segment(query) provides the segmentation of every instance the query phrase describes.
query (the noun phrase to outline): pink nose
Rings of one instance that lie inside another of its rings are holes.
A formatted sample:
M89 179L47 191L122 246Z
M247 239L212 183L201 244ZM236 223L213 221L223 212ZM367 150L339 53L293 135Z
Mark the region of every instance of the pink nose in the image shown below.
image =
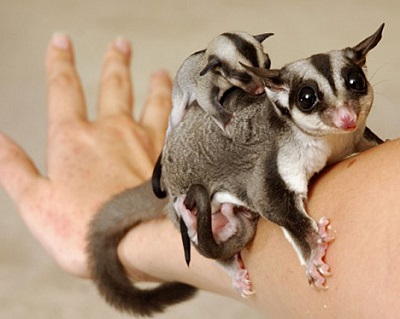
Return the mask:
M353 117L347 114L341 117L340 129L341 128L345 130L353 130L357 127L357 123L356 118Z
M357 122L358 116L354 110L353 109L353 108L346 105L347 106L342 106L337 108L336 111L333 116L334 125L343 130L350 131L351 131L357 128Z

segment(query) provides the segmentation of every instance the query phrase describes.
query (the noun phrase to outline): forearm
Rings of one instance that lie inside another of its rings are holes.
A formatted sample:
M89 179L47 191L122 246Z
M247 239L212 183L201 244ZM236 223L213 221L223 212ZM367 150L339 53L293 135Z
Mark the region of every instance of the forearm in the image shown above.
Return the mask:
M206 290L213 291L220 294L235 297L237 293L231 286L231 280L227 273L212 260L199 255L195 249L192 249L192 255L190 267L186 266L180 235L178 231L169 219L165 218L142 223L136 227L126 235L119 247L119 255L121 260L133 281L181 281Z
M255 239L242 253L256 291L256 296L242 300L274 318L297 318L322 316L326 318L381 318L390 317L398 303L400 284L398 273L400 242L396 229L400 223L398 187L400 180L400 140L386 144L342 162L327 170L311 184L308 212L315 219L325 215L331 220L332 228L335 232L336 239L329 247L326 261L332 267L333 276L328 279L329 290L317 292L308 285L304 270L291 246L285 239L279 227L265 220L260 221ZM138 271L163 281L182 281L204 289L240 299L231 286L230 278L217 264L194 253L189 269L184 262L183 251L178 232L167 219L142 224L132 230L120 245L120 255L125 266L135 277Z

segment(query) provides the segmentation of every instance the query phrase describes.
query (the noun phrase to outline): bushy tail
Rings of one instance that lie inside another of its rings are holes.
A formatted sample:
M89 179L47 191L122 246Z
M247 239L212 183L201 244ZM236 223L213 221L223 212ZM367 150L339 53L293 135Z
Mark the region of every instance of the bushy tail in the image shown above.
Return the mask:
M91 224L87 247L89 258L89 264L92 277L101 295L112 305L121 311L136 315L149 316L156 312L161 312L168 306L187 300L195 294L197 288L178 282L164 283L152 289L139 289L132 284L126 275L124 269L117 256L117 248L121 240L130 229L142 220L151 219L162 215L167 201L158 199L153 195L150 181L140 186L130 189L118 195L107 203L103 207L95 217Z

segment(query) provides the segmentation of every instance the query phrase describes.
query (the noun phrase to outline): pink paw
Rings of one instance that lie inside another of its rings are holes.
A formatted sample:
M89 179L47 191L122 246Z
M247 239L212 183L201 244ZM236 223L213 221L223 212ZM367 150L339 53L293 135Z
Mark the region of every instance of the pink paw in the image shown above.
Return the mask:
M234 278L233 279L233 286L243 298L246 298L250 296L255 294L255 290L252 287L251 281L250 281L247 269L241 269L236 273Z
M334 240L334 236L329 235L327 229L329 224L329 220L323 216L318 223L318 234L317 247L313 250L312 255L310 259L307 263L306 269L306 273L310 284L319 289L325 289L328 287L325 286L326 278L324 277L331 275L330 269L329 265L326 264L323 259L325 257L328 246L328 243Z
M336 238L332 235L330 235L329 236L328 231L330 228L330 226L328 226L330 222L326 217L323 217L319 220L318 225L319 230L318 233L319 237L321 242L328 243L334 240Z
M240 253L233 257L233 259L223 266L227 272L228 272L232 279L232 284L236 291L244 298L250 297L251 295L255 294L255 290L253 289L251 281L250 282L248 271L241 257Z

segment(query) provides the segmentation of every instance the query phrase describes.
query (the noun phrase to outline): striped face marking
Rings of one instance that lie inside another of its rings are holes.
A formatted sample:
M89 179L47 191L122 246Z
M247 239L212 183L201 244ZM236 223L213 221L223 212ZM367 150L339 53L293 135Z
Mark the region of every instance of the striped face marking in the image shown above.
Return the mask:
M209 45L207 52L209 61L213 59L219 62L218 67L214 69L216 73L222 75L220 80L219 87L227 86L236 86L251 94L259 94L264 92L264 87L262 81L258 78L248 73L239 63L264 68L269 68L270 64L269 56L264 51L261 42L255 37L244 32L236 32L234 33L223 33L212 41ZM267 38L271 34L267 34L263 39Z
M243 37L233 33L224 33L223 36L224 36L230 40L238 51L240 55L241 55L250 62L251 65L258 67L262 67L264 66L260 65L258 50L260 46L260 43L256 43L253 41L251 42L246 39Z
M287 114L297 126L301 130L311 135L320 136L333 133L344 133L355 130L368 114L372 103L373 95L372 90L361 67L356 64L346 53L346 49L327 53L314 55L307 59L301 60L285 66L281 71L282 90L267 92L280 111L285 110Z

